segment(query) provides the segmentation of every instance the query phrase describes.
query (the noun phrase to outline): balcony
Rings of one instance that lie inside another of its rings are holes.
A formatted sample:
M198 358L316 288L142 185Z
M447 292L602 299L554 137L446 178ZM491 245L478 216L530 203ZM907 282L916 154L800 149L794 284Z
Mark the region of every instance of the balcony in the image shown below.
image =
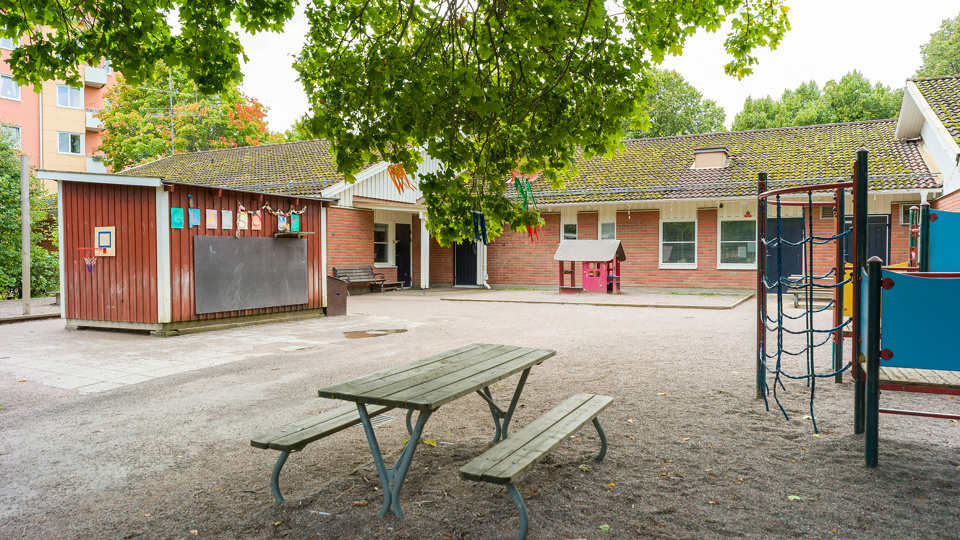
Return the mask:
M84 85L90 87L97 88L101 88L107 84L107 72L105 68L101 68L88 66L84 66Z
M86 119L85 126L87 131L101 132L105 130L105 129L100 120L94 116L99 112L99 109L86 108Z
M86 158L86 173L101 173L105 174L108 172L106 166L103 161L101 155L88 155Z

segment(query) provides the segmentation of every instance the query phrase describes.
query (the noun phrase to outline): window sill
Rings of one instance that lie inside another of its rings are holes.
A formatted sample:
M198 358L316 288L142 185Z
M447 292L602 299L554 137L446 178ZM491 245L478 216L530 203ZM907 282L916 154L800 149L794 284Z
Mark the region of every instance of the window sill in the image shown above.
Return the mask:
M77 153L61 152L58 151L57 154L60 155L69 156L82 157L86 154L81 153Z
M374 263L374 267L377 268L395 268L396 266L395 264L391 263Z
M85 110L85 107L82 106L78 107L66 106L58 104L56 106L59 108L64 108L74 110Z
M684 263L677 263L673 264L667 263L661 263L658 265L658 269L669 270L697 270L697 264L695 263L690 264Z
M729 263L725 264L722 263L717 265L717 270L750 270L757 271L757 264L733 264Z

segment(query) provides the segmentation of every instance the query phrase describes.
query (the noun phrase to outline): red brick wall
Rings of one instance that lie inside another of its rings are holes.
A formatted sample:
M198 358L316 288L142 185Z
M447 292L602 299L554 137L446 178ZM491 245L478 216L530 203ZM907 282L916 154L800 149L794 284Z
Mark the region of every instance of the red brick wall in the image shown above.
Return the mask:
M429 267L430 271L429 282L431 286L436 285L448 285L452 286L454 283L454 252L453 247L441 247L434 238L431 237L429 251Z
M559 245L560 229L560 214L542 214L545 223L540 234L540 240L532 244L526 231L513 232L507 228L504 233L488 246L487 265L488 283L495 285L512 284L531 284L558 285L558 263L552 259ZM594 223L597 218L594 213Z
M891 209L890 224L890 261L886 261L885 264L897 264L909 261L909 225L900 225L899 218L899 209L900 205L894 204ZM919 202L915 205L919 206Z
M951 193L936 200L931 203L931 208L945 211L960 212L960 190Z
M370 210L363 210L335 207L330 207L327 213L327 237L328 241L327 256L327 265L328 275L333 275L333 268L341 266L374 266L373 234L374 212ZM376 272L382 272L387 280L396 280L396 267L375 269Z
M595 240L599 238L598 231L598 214L595 212L585 212L581 213L578 213L578 225L577 238L584 240Z

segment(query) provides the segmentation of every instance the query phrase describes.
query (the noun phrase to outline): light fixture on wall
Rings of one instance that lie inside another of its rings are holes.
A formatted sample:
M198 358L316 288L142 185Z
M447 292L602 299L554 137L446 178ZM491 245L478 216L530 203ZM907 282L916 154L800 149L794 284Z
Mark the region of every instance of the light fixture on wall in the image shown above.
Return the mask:
M718 208L722 208L724 207L722 202L721 201L718 205Z

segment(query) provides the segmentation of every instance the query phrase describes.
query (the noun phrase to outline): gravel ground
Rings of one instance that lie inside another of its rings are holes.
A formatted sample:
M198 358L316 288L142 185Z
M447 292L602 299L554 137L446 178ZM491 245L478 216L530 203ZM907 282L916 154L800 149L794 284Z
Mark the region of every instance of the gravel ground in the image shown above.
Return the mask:
M778 393L792 420L754 400L755 300L731 310L617 308L600 306L443 302L438 292L351 296L349 316L283 324L282 331L322 344L296 350L270 352L260 343L281 329L276 324L248 328L234 340L241 359L90 395L0 377L0 538L35 538L513 538L520 522L504 488L459 480L456 469L486 449L493 432L485 403L469 396L440 409L426 426L426 437L451 444L419 447L402 493L407 518L379 517L379 482L360 428L350 428L291 456L281 480L288 502L274 505L269 489L269 474L277 453L249 447L249 438L340 404L317 398L315 389L471 342L491 342L556 349L558 355L532 371L513 425L517 429L576 392L611 394L615 403L601 415L611 445L602 464L590 459L600 446L591 426L559 448L518 482L531 516L530 538L708 538L725 537L960 538L960 427L953 421L882 415L879 469L863 467L863 438L852 433L852 384L818 381L815 412L821 433L814 434L808 415L809 390L802 381L787 381ZM19 335L48 336L52 356L87 340L139 342L145 356L205 354L203 342L92 331L65 332L59 320L22 323L0 335L4 348L17 349ZM956 398L887 392L881 399L884 407L960 413ZM395 459L407 435L400 416L376 430L388 461ZM408 329L370 339L345 339L346 330ZM493 386L496 398L509 401L514 377Z

